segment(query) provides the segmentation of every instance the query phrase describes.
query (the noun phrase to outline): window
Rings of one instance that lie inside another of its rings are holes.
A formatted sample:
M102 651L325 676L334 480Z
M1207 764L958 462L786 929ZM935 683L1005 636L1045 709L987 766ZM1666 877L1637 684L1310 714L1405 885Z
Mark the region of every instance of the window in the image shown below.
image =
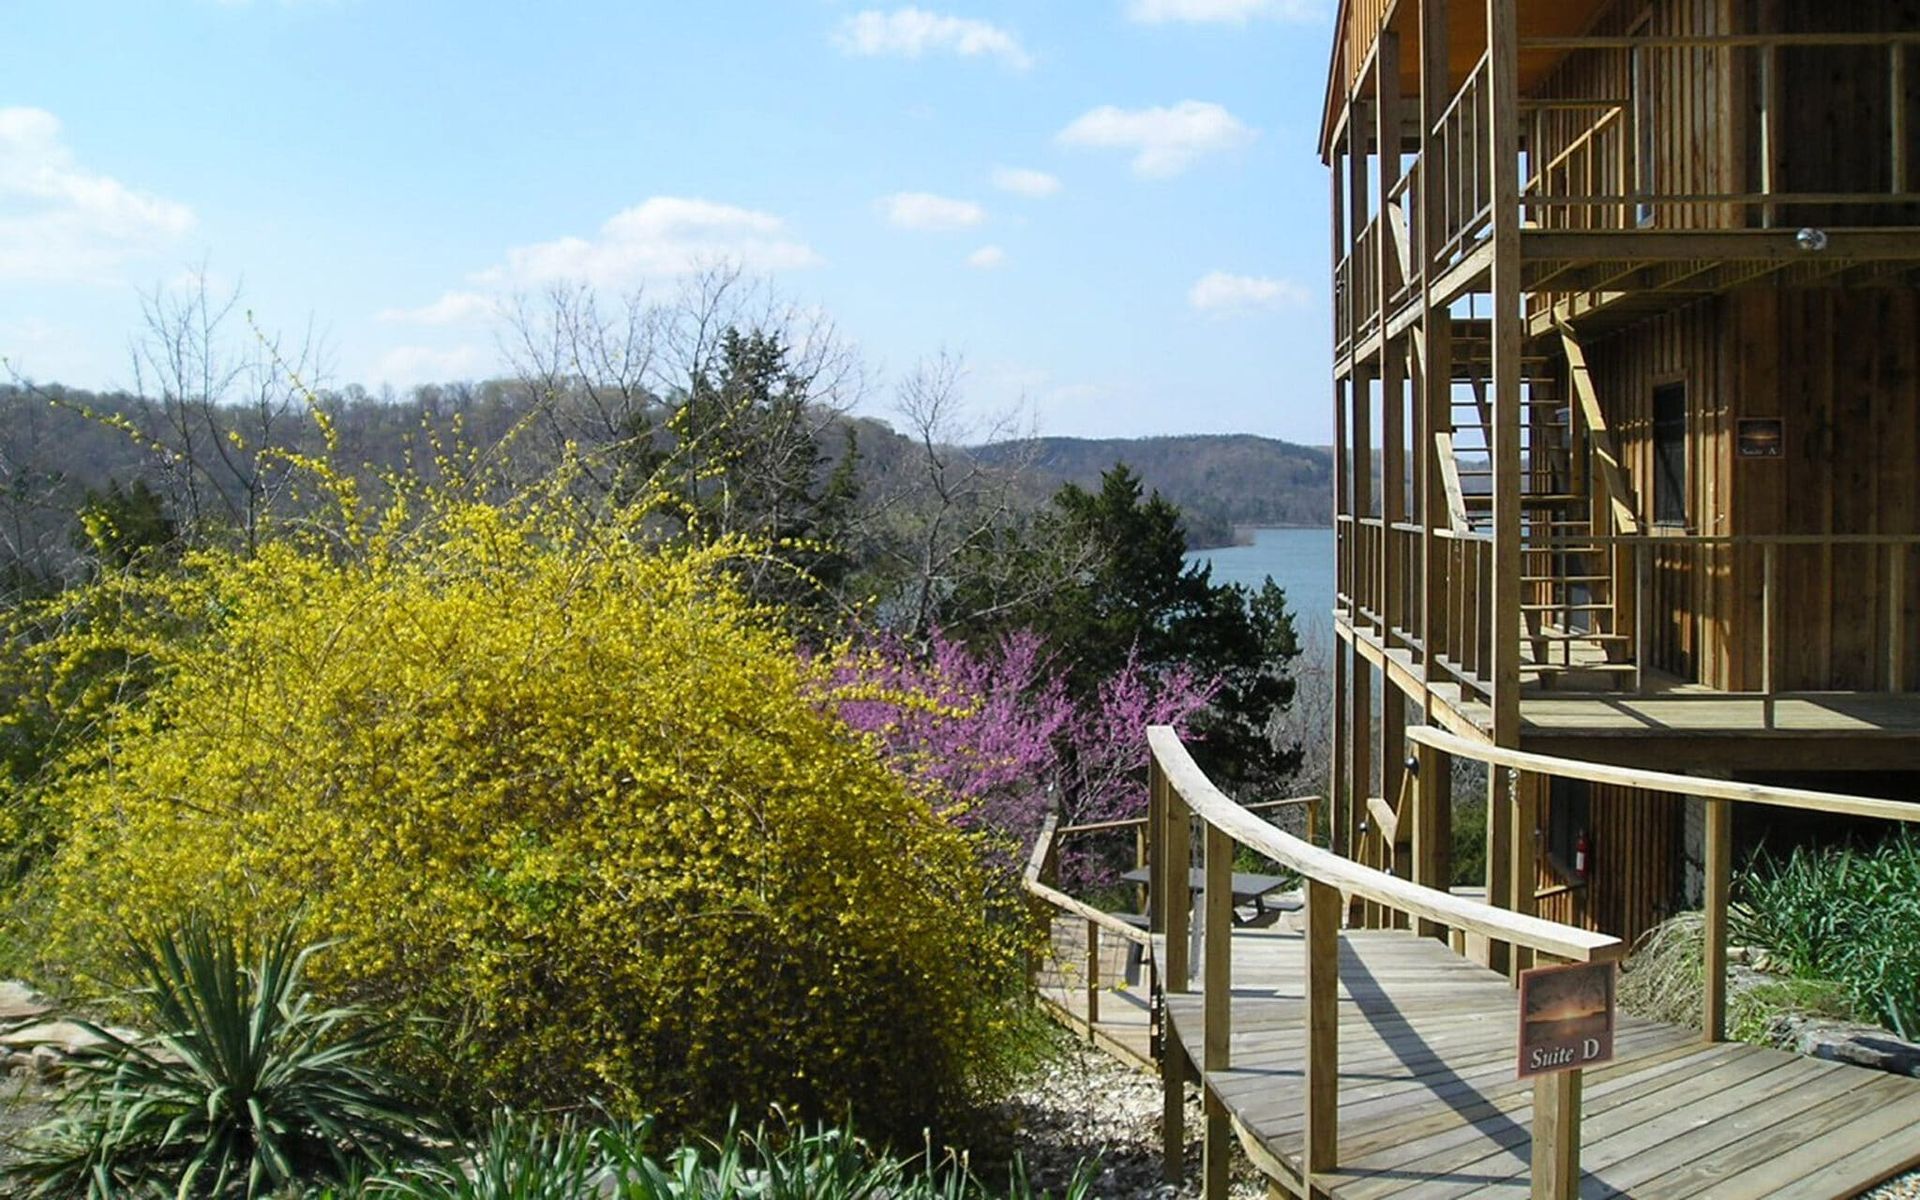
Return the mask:
M1687 398L1684 383L1675 383L1656 387L1653 396L1653 496L1655 524L1684 527L1688 522L1687 490Z
M1590 790L1587 782L1553 777L1549 786L1547 824L1547 849L1556 869L1567 876L1576 873L1578 848L1582 837L1588 835L1590 815ZM1591 842L1589 837L1589 864L1590 869Z

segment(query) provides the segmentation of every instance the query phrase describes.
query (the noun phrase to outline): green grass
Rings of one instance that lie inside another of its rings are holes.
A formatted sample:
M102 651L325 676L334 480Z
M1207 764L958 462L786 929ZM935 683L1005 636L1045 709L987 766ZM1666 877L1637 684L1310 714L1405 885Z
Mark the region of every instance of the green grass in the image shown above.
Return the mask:
M1774 962L1797 980L1837 984L1852 1009L1910 1040L1920 1038L1920 838L1903 833L1868 849L1796 849L1784 861L1761 857L1737 884L1739 911L1732 930L1736 941L1766 948Z

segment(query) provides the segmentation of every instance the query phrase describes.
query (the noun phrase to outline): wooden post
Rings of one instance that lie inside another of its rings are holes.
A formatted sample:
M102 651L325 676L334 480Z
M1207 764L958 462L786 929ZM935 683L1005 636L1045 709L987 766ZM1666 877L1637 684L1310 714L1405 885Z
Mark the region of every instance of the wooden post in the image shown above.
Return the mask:
M1709 1043L1725 1040L1727 960L1727 928L1732 848L1731 835L1732 813L1730 800L1705 799L1705 839L1703 1035Z
M1518 186L1520 147L1517 58L1517 0L1487 0L1489 67L1487 96L1492 259L1490 283L1491 381L1491 464L1493 472L1493 571L1491 609L1493 739L1498 746L1518 747L1522 552L1521 539L1521 409L1523 330L1520 218Z
M1230 1062L1231 1000L1232 864L1235 844L1225 832L1207 823L1205 831L1203 1047L1202 1084L1206 1119L1204 1149L1204 1200L1228 1200L1228 1167L1232 1136L1226 1111L1213 1090L1207 1086L1206 1073L1226 1070Z
M1651 600L1652 560L1650 543L1643 539L1636 541L1634 547L1633 613L1634 625L1634 691L1644 695L1649 650L1648 633Z
M1310 1185L1312 1174L1332 1170L1337 1166L1338 1049L1338 1008L1341 901L1338 889L1309 878L1306 887L1306 960L1307 1038L1305 1072L1304 1172Z
M1580 1194L1580 1159L1582 1072L1577 1069L1538 1076L1535 1081L1532 1139L1532 1200L1577 1200Z
M1510 841L1512 864L1510 871L1511 894L1507 908L1516 913L1533 915L1536 906L1534 896L1538 881L1540 793L1543 789L1544 777L1530 772L1514 772L1512 801L1509 807L1513 825ZM1511 949L1511 971L1517 984L1519 973L1535 965L1532 948L1516 944Z
M1158 800L1151 877L1155 917L1151 927L1162 936L1164 972L1160 981L1163 997L1188 991L1187 953L1190 900L1188 865L1190 854L1188 809L1164 776L1156 759L1150 767ZM1185 1055L1169 1014L1164 1014L1161 1065L1163 1089L1163 1179L1176 1184L1183 1178L1185 1138L1184 1099Z
M1341 816L1343 803L1350 790L1347 750L1350 739L1348 696L1351 646L1344 653L1340 641L1336 638L1333 656L1333 709L1331 759L1327 793L1328 845L1335 854L1351 855L1346 825Z
M1898 195L1906 190L1910 170L1911 140L1908 115L1907 84L1907 52L1905 42L1895 41L1890 44L1891 176L1890 191Z
M1764 196L1773 196L1777 186L1779 155L1777 123L1780 105L1779 82L1779 49L1776 43L1767 43L1759 49L1759 163L1760 167L1759 192ZM1761 223L1763 228L1772 228L1778 221L1778 207L1769 199L1761 207Z
M1392 649L1396 631L1405 633L1412 625L1401 604L1404 563L1395 550L1395 525L1404 521L1406 500L1405 438L1404 417L1406 405L1404 348L1388 334L1394 296L1401 282L1400 259L1393 249L1392 196L1401 179L1402 122L1400 96L1400 34L1387 28L1380 33L1375 48L1374 78L1375 156L1379 211L1376 240L1379 247L1377 301L1381 348L1378 367L1381 389L1380 447L1382 468L1380 565L1382 648ZM1383 784L1383 796L1398 794L1391 780ZM1396 695L1399 689L1388 682L1383 695ZM1383 764L1393 761L1390 753Z
M1099 1020L1101 967L1100 960L1100 929L1097 923L1090 919L1086 923L1087 948L1086 957L1087 980L1086 984L1087 1032L1089 1044L1093 1044L1095 1028Z
M1762 664L1761 673L1761 686L1763 694L1763 727L1772 728L1774 721L1775 664L1774 641L1775 612L1777 592L1777 543L1769 541L1763 544L1763 574L1761 632Z
M1451 758L1435 749L1420 743L1415 749L1418 789L1414 817L1412 849L1414 881L1426 887L1447 891L1451 880ZM1420 936L1447 939L1447 928L1431 920L1421 919L1416 926Z
M1887 597L1888 611L1886 656L1887 662L1887 687L1889 692L1897 693L1905 691L1905 663L1907 643L1907 627L1905 618L1906 596L1906 572L1908 544L1896 540L1888 545L1889 556Z
M1487 810L1486 903L1505 908L1511 901L1512 858L1511 845L1513 826L1510 772L1490 765L1487 769ZM1507 974L1513 961L1507 943L1490 939L1488 943L1488 966L1496 972Z
M1164 931L1165 991L1172 994L1184 994L1190 991L1191 977L1188 952L1191 920L1190 862L1191 858L1191 815L1189 807L1175 788L1167 786L1165 796L1165 828L1162 839L1166 854L1155 870L1167 917Z

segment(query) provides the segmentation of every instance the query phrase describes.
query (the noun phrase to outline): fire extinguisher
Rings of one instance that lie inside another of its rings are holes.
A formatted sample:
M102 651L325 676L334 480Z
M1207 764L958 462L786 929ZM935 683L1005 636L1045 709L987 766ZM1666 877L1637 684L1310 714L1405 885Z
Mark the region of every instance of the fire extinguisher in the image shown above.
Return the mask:
M1574 848L1574 873L1583 884L1588 879L1591 849L1587 831L1581 830L1577 837Z

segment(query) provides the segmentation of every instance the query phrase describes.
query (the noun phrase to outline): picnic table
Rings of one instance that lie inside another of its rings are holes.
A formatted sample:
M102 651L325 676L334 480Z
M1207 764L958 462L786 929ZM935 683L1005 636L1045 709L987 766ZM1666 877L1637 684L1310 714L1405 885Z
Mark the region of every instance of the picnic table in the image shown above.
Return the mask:
M1270 902L1266 898L1273 892L1289 885L1292 881L1286 877L1253 873L1235 873L1231 877L1231 887L1234 906L1252 905L1254 913L1244 922L1236 911L1233 922L1237 925L1260 920L1269 912L1289 912L1301 910L1303 903L1297 897ZM1141 885L1150 884L1150 868L1143 866L1125 873L1120 877L1123 882ZM1200 868L1191 868L1189 878L1190 888L1195 894L1204 891L1206 873Z

